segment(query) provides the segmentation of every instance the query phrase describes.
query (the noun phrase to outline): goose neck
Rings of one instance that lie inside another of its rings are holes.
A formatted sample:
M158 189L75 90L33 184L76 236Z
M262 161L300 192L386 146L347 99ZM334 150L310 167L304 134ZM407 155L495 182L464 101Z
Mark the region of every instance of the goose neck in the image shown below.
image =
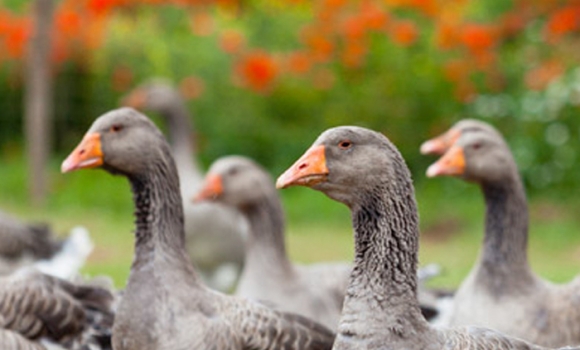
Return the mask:
M482 186L486 204L485 231L483 249L481 260L484 268L492 271L496 276L500 276L503 271L511 275L514 268L520 268L525 271L529 270L527 258L528 216L528 210L525 193L522 183L517 178L512 180L493 183L487 183ZM512 269L505 269L508 265Z
M268 196L262 200L252 203L241 208L242 212L248 221L250 230L246 245L247 256L246 257L246 264L250 266L254 264L261 266L263 270L265 265L270 268L279 269L283 272L287 272L291 270L291 264L287 256L284 231L285 229L285 223L283 211L280 201L277 197Z
M180 172L187 171L187 178L193 175L199 176L199 168L194 159L194 155L196 152L195 140L193 134L193 128L189 113L183 101L176 101L165 108L160 113L167 122L170 142L173 153Z
M345 301L342 320L348 324L350 316L358 314L357 318L368 316L375 320L380 319L376 323L383 329L397 333L403 328L403 332L413 332L428 326L421 314L417 299L417 278L416 274L418 247L418 217L413 188L408 174L399 174L398 181L388 181L377 187L355 206L351 208L355 233L355 261Z
M184 220L179 184L175 169L171 171L167 163L163 162L151 163L151 168L147 175L130 177L131 186L135 205L135 259L132 266L136 269L149 263L156 262L161 258L163 262L172 265L188 266L189 262L185 249Z

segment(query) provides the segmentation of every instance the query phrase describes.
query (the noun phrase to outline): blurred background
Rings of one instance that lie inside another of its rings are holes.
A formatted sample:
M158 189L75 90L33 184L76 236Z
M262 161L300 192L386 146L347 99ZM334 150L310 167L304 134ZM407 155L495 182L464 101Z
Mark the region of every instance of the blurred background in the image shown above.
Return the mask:
M420 143L442 132L461 118L480 118L494 125L506 136L520 168L531 204L530 257L534 270L552 281L565 281L580 272L580 115L580 2L544 0L146 0L2 0L0 7L0 209L28 220L46 221L62 233L76 225L88 226L96 245L84 273L112 275L118 287L124 286L132 257L132 200L127 181L99 171L59 174L60 163L79 141L96 116L119 106L121 97L150 77L165 77L182 91L191 113L199 160L204 168L221 155L242 154L254 158L277 177L328 127L344 124L362 125L383 132L400 148L414 176L422 224L420 263L438 262L444 269L434 285L453 287L467 274L477 255L483 231L484 203L477 187L455 179L425 179L425 169L436 159L419 155ZM351 260L352 238L348 209L309 189L293 188L281 192L287 213L289 252L296 261ZM45 104L36 102L35 77L42 77L44 68ZM163 128L159 117L148 113Z

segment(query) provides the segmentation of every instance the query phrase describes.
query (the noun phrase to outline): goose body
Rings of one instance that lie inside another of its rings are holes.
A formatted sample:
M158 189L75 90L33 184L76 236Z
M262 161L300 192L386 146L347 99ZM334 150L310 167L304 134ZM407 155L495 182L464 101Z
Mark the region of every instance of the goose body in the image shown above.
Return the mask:
M333 350L358 349L453 350L480 349L541 349L543 348L489 329L473 327L449 328L434 328L421 316L417 295L418 215L410 173L402 157L394 145L384 135L365 128L345 126L330 129L324 132L297 162L278 178L277 187L282 188L294 185L308 186L323 192L332 199L346 204L351 209L355 240L355 259Z
M266 170L250 159L242 156L228 156L216 160L209 169L204 186L197 197L197 201L202 200L211 200L234 208L242 213L249 225L249 233L246 242L246 261L235 294L241 296L270 303L278 309L298 313L320 322L331 329L336 329L351 268L350 263L324 263L308 265L300 265L292 263L287 254L285 243L285 220L282 205L273 180Z
M192 120L184 100L179 91L167 82L160 80L151 80L137 87L128 95L124 99L123 103L134 108L156 112L161 116L168 127L168 132L172 153L175 160L181 184L180 188L183 201L186 242L187 250L191 259L208 284L212 287L222 291L231 291L236 282L244 262L243 237L247 230L246 224L240 216L232 210L219 204L207 202L201 203L191 203L190 198L200 190L203 178L203 174L196 160L194 129L192 125Z
M107 113L96 120L79 145L63 163L62 168L63 172L84 168L102 167L112 173L126 176L131 184L135 206L135 256L126 290L118 308L113 333L113 346L115 350L200 349L329 349L333 341L333 334L323 326L300 316L273 311L265 306L245 299L224 295L205 286L191 264L185 248L185 237L183 223L183 210L177 172L169 146L161 133L148 118L131 108L121 108Z
M22 267L29 266L40 260L44 260L49 259L58 253L63 243L54 237L48 226L41 224L31 224L25 223L4 212L0 212L0 274L5 275L9 274Z
M70 282L38 272L33 269L23 269L9 276L0 277L0 328L3 332L0 336L0 349L44 349L41 341L49 342L67 349L110 349L110 334L114 318L113 305L114 300L113 296L107 289L87 284L79 284ZM15 344L22 344L15 347L11 347Z
M476 325L490 327L532 342L548 346L563 346L569 344L580 344L580 275L568 284L558 285L544 280L535 274L528 263L527 252L528 227L529 221L525 191L514 160L509 148L500 133L488 124L478 121L467 120L457 124L447 134L457 135L452 142L445 145L437 153L446 152L444 156L427 170L429 176L456 175L480 185L486 202L485 232L482 250L475 265L456 293L450 325ZM441 137L429 142L437 143Z

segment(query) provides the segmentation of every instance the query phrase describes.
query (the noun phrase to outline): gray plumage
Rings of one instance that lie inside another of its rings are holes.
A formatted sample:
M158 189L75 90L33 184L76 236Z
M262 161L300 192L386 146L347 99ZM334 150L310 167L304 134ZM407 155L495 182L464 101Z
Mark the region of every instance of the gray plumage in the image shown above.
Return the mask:
M214 201L230 206L241 212L249 223L249 235L246 240L246 261L236 291L236 295L264 301L271 303L281 310L295 312L311 318L325 325L331 329L336 329L351 268L351 263L323 263L307 265L292 264L287 254L285 240L285 219L281 201L270 174L251 159L240 156L221 157L213 163L208 172L208 178L218 175L223 185L223 192L213 197Z
M31 270L21 270L14 274L1 278L0 285L0 328L4 330L19 334L19 337L6 332L1 340L7 343L0 343L0 347L4 349L10 348L7 344L20 341L21 337L26 339L37 347L42 346L38 343L42 338L58 344L67 349L97 349L110 349L110 335L114 317L113 308L113 296L108 290L87 284L77 284Z
M191 349L330 349L334 335L324 327L300 316L274 311L260 304L244 299L224 295L205 287L190 262L184 246L183 212L177 172L169 146L161 133L148 118L130 108L121 108L98 117L86 135L100 135L103 162L102 167L112 173L125 175L130 181L134 197L135 209L135 256L127 286L117 312L113 334L113 346L116 350Z
M478 122L486 127L465 127L465 123L454 126L462 134L453 146L462 148L465 160L463 179L477 183L481 188L486 202L485 233L482 250L479 258L469 275L462 283L456 294L453 313L450 319L450 325L478 325L492 328L546 346L561 346L580 343L580 275L566 285L556 285L542 279L533 272L528 262L527 247L529 218L525 191L515 162L508 146L499 132L488 124Z
M20 350L47 350L42 344L36 341L29 340L18 333L10 330L0 329L0 348L5 349L13 350L11 349Z
M351 210L355 239L355 261L333 350L354 349L457 350L474 349L537 349L541 348L491 330L470 327L449 329L432 328L421 315L417 297L418 215L410 172L396 147L382 134L359 127L337 127L326 131L317 139L310 151L323 145L328 173L316 177L304 175L304 181L294 183L307 185L348 206ZM308 168L308 161L302 158L279 178L278 186L289 186L287 174Z
M0 211L0 274L4 275L9 274L21 267L30 265L39 260L50 258L56 254L62 246L62 241L56 238L47 225L41 224L33 224L25 223L5 213Z
M187 250L193 262L202 274L211 287L224 291L231 291L242 268L244 260L243 237L247 230L246 224L240 216L232 210L218 204L204 203L193 204L190 200L199 191L203 178L202 172L196 161L195 131L192 124L192 119L181 94L169 82L159 79L152 79L134 89L131 93L124 98L123 103L134 108L156 112L162 117L168 128L168 136L180 179L184 211L184 218Z

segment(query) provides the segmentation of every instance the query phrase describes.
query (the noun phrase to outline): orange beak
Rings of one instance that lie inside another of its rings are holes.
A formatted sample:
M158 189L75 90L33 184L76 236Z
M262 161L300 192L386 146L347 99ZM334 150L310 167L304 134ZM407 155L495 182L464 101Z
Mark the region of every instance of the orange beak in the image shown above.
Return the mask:
M325 181L329 172L326 163L324 146L315 146L306 151L306 153L287 170L277 179L276 186L279 190L280 189L295 185L301 185L310 187Z
M465 170L465 158L463 148L456 146L452 146L438 161L430 166L427 171L427 177L445 176L462 175Z
M100 134L96 133L92 133L86 135L81 142L72 152L61 165L61 172L64 173L80 169L93 168L103 165L103 154L101 148Z
M202 190L191 200L194 202L200 202L206 200L212 200L216 198L223 193L223 183L221 175L208 174L205 179L204 184Z
M442 155L456 142L460 135L460 131L455 129L451 129L444 134L432 139L425 142L421 145L420 150L421 154L431 154Z
M138 89L134 91L124 98L122 99L121 104L125 106L130 107L137 109L142 109L146 102L147 98L145 92Z

